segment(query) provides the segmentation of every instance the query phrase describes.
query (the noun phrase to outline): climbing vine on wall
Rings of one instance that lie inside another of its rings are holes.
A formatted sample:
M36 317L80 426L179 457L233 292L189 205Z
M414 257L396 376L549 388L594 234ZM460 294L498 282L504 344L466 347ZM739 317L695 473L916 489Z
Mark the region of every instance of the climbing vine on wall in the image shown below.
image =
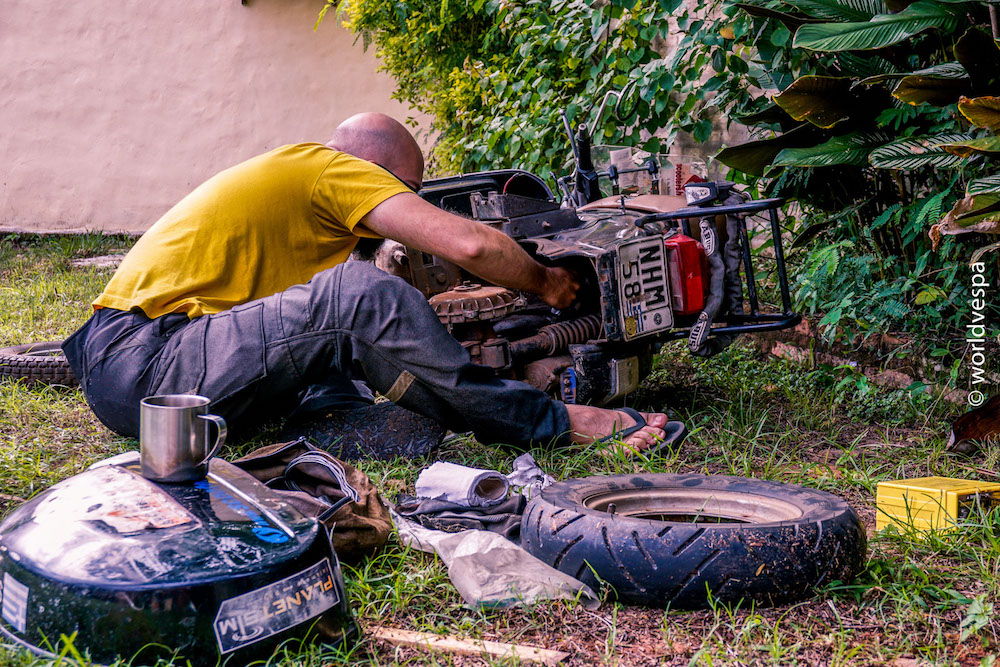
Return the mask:
M406 0L345 0L336 7L337 14L367 47L374 48L383 66L398 83L394 96L432 117L438 140L432 155L433 167L441 174L511 165L532 170L545 177L565 172L570 150L560 115L564 110L572 123L588 120L607 90L621 90L634 80L638 106L633 122L626 125L606 118L595 141L661 149L666 142L650 135L650 131L667 126L675 108L669 96L677 81L660 54L673 16L682 0L643 0L631 3L572 0ZM707 121L699 129L704 135L712 127Z

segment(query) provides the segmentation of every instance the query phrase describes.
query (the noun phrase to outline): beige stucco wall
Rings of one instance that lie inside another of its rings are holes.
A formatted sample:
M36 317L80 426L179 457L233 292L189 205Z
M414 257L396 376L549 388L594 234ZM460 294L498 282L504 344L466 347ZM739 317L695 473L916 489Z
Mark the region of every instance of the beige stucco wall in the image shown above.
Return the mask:
M143 230L195 186L219 170L275 146L298 141L325 141L335 124L359 110L381 110L403 120L412 113L389 97L393 86L387 75L376 73L376 62L330 14L315 33L313 27L323 0L250 0L246 7L237 0L89 0L28 0L3 3L0 23L0 229L69 230Z

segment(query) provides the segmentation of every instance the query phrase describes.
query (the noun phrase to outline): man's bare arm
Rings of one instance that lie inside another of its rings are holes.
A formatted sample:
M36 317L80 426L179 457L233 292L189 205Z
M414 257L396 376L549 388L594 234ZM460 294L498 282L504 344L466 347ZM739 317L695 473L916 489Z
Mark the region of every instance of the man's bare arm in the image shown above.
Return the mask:
M377 234L453 262L489 282L538 294L550 305L561 308L569 305L575 297L579 284L571 273L564 269L544 266L533 259L514 241L501 232L478 222L448 213L430 204L414 194L398 194L379 204L362 219L361 223Z

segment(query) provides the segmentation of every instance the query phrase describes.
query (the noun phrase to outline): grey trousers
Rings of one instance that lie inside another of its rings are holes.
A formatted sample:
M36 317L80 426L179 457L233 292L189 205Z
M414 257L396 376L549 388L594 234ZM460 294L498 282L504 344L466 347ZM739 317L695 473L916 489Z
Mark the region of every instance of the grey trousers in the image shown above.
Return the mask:
M139 428L139 401L150 394L195 393L211 398L211 410L237 429L293 413L312 386L346 387L359 380L403 407L432 418L455 432L473 431L479 441L525 447L533 444L568 444L570 427L566 406L524 383L497 378L491 369L471 363L468 353L448 334L420 291L366 263L352 261L317 274L310 282L224 312L191 320L181 313L150 319L142 313L100 309L62 347L92 409L105 425L120 434L136 438Z

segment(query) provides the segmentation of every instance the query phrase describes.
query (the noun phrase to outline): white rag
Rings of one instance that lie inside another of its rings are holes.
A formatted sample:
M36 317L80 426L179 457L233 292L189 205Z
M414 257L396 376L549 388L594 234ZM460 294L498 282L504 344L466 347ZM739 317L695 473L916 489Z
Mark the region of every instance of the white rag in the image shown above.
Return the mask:
M517 457L513 463L513 470L507 477L510 484L515 490L529 500L538 494L542 490L555 482L554 478L549 475L539 466L530 453L526 453Z
M421 472L416 481L414 494L419 498L439 499L468 507L489 507L503 502L507 497L510 484L505 476L498 471L477 469L447 462L436 462Z

